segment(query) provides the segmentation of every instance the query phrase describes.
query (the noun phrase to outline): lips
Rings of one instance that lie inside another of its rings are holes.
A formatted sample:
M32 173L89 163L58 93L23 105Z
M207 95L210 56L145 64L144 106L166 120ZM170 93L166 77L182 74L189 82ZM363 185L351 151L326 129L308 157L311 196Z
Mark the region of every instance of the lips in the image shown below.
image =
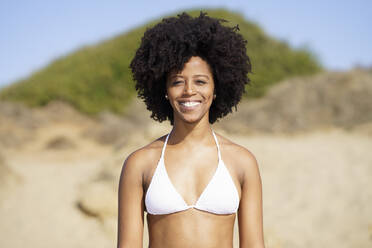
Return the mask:
M187 110L193 110L197 108L201 103L201 101L179 101L179 103L182 109Z
M187 107L192 107L200 104L200 102L181 102L180 104Z

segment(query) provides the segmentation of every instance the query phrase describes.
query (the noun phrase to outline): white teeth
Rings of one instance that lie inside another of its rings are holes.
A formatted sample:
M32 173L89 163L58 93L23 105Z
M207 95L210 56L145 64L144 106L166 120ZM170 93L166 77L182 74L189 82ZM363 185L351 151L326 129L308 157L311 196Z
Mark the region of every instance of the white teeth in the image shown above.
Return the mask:
M195 106L201 103L199 102L182 102L181 104L187 107L190 107Z

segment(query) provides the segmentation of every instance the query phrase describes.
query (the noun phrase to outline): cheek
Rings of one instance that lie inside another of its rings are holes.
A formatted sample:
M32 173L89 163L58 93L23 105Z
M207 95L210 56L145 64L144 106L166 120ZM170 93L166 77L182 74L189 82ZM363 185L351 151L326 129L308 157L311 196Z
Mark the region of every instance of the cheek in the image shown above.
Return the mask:
M209 100L209 99L213 99L214 92L214 88L213 87L209 87L211 88L204 89L202 93L203 94L205 98Z
M168 100L167 100L173 109L175 109L176 105L176 100L175 100L179 94L179 93L176 89L172 88L174 89L167 89Z
M170 100L173 99L175 94L173 89L172 88L168 88L166 89L166 93L168 96L168 100L172 101Z

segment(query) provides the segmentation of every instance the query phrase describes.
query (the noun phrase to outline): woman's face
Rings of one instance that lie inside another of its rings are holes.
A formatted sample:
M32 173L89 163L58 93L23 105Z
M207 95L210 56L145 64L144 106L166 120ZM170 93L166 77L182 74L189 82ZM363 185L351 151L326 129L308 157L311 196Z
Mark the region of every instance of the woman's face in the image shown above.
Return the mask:
M209 109L213 101L214 89L214 84L212 72L208 63L199 57L194 56L185 64L183 70L179 72L171 72L168 76L166 85L168 98L174 112L174 119L175 123L180 120L189 123L194 123L204 118L209 119Z

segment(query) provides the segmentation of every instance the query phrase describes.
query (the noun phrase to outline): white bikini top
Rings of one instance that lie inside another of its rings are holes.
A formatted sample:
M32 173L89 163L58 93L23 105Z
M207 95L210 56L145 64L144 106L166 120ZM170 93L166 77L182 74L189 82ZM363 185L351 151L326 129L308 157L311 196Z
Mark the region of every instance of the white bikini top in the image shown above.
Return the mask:
M236 212L239 206L239 194L231 177L230 174L221 158L219 145L216 137L213 131L212 132L217 146L218 154L218 164L215 173L198 199L194 205L188 205L183 198L177 191L170 180L165 167L164 160L164 154L168 139L170 134L168 134L164 143L160 159L158 163L151 181L145 196L145 201L146 211L151 214L158 215L170 214L192 208L216 214L232 214Z

